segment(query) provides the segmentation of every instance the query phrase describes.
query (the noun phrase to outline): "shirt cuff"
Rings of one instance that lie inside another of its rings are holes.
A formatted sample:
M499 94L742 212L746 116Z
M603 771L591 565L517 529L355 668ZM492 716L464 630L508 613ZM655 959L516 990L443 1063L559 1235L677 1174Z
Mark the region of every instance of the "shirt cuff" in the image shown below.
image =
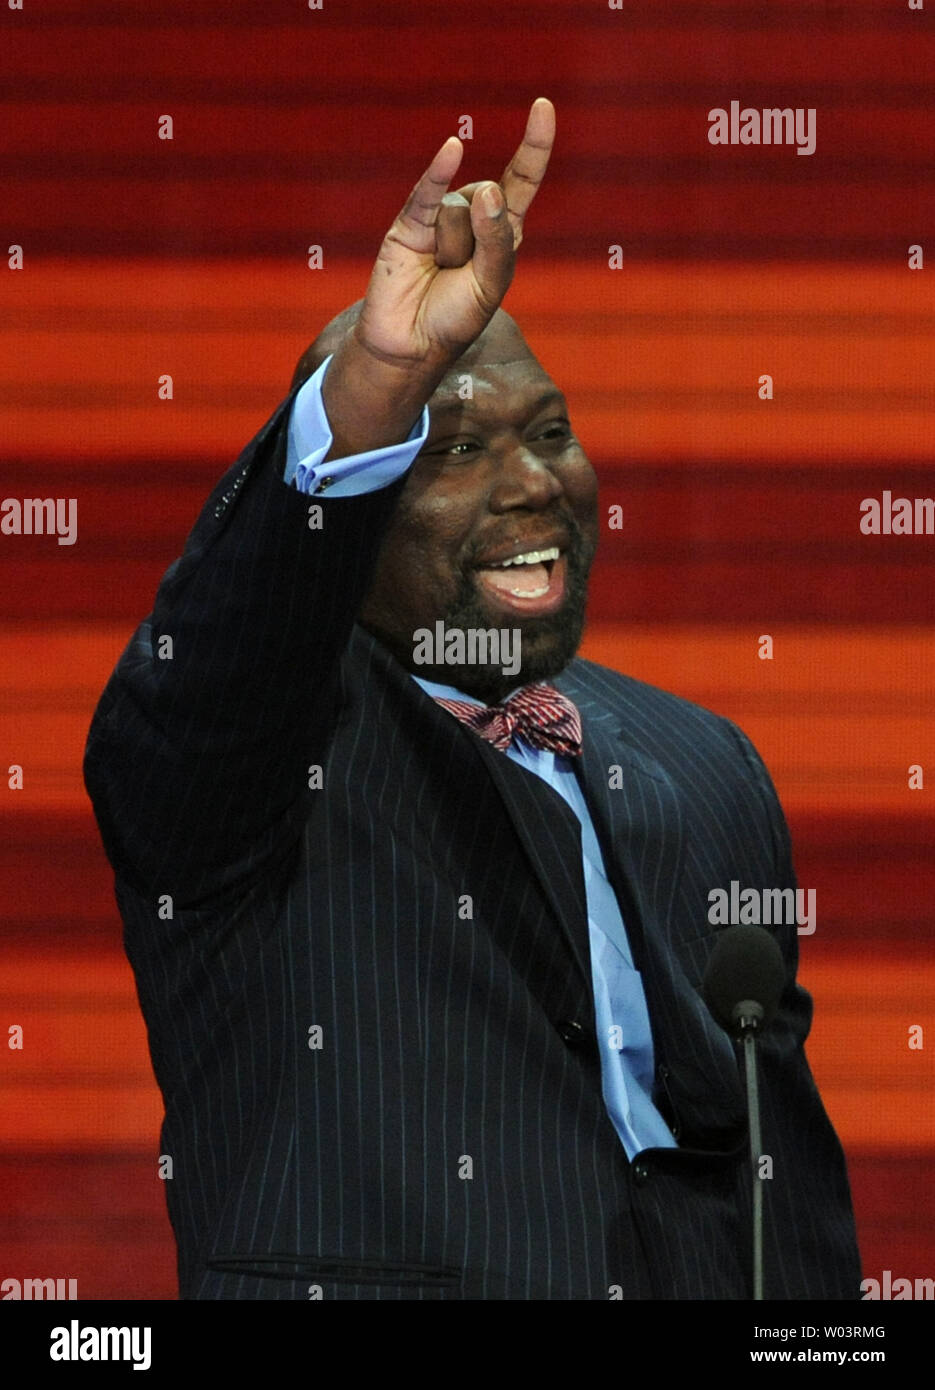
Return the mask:
M287 457L283 475L284 481L301 492L311 495L327 493L328 497L355 496L378 490L389 485L408 469L425 442L429 427L428 406L423 407L422 416L404 442L322 463L334 441L322 399L321 388L332 353L297 392L290 414Z

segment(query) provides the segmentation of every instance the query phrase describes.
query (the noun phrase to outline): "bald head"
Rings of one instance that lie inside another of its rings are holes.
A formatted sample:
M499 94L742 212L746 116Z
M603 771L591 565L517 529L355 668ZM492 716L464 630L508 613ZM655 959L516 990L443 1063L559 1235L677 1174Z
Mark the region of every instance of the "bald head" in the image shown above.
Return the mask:
M304 352L297 363L291 385L292 389L311 377L325 359L336 351L347 334L352 329L360 314L365 300L361 299L343 310L329 322L314 341Z
M499 307L485 329L452 368L453 375L480 362L500 365L519 358L536 360L514 319ZM342 311L329 322L311 345L303 353L296 367L291 384L293 388L309 378L329 355L334 353L357 322L364 303L363 298Z

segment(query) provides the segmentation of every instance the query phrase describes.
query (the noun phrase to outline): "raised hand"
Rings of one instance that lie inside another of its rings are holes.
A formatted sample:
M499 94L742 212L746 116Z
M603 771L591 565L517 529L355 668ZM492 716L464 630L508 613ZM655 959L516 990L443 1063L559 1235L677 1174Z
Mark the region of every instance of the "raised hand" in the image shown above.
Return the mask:
M510 285L527 211L544 176L554 139L556 114L550 101L539 97L531 107L523 139L499 180L470 183L451 195L447 191L461 163L463 147L457 137L450 137L437 153L382 241L359 317L335 353L323 383L323 398L335 441L327 457L337 458L404 439L445 373L486 327Z
M522 239L524 218L543 179L554 140L555 114L551 102L541 97L532 104L523 138L498 183L483 180L465 186L454 195L446 193L461 163L463 147L456 136L446 141L413 189L411 195L385 237L374 266L358 326L358 338L368 349L388 360L416 362L453 361L475 340L495 312L512 280L516 251Z

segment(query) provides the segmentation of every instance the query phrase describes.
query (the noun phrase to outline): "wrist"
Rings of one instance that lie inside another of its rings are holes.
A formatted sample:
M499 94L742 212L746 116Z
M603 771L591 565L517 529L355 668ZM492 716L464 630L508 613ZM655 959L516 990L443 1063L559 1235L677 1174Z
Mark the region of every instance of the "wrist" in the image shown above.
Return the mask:
M347 350L349 360L354 360L361 371L373 373L382 379L384 373L396 383L409 382L416 391L431 386L429 395L457 358L440 347L410 356L399 356L385 352L369 340L359 317L347 336L343 345Z
M327 457L336 458L404 442L420 419L423 409L450 365L446 362L415 361L408 363L382 356L360 341L352 331L333 355L322 385L322 399L334 441Z

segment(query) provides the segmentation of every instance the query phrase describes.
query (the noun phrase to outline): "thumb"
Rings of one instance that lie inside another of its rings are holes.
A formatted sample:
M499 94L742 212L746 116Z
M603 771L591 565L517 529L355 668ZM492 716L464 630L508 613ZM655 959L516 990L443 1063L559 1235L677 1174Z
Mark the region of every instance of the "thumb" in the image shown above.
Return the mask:
M472 261L474 278L491 313L498 307L510 284L514 272L515 258L513 231L507 214L505 197L499 185L491 182L480 186L471 200L470 216L475 245Z

